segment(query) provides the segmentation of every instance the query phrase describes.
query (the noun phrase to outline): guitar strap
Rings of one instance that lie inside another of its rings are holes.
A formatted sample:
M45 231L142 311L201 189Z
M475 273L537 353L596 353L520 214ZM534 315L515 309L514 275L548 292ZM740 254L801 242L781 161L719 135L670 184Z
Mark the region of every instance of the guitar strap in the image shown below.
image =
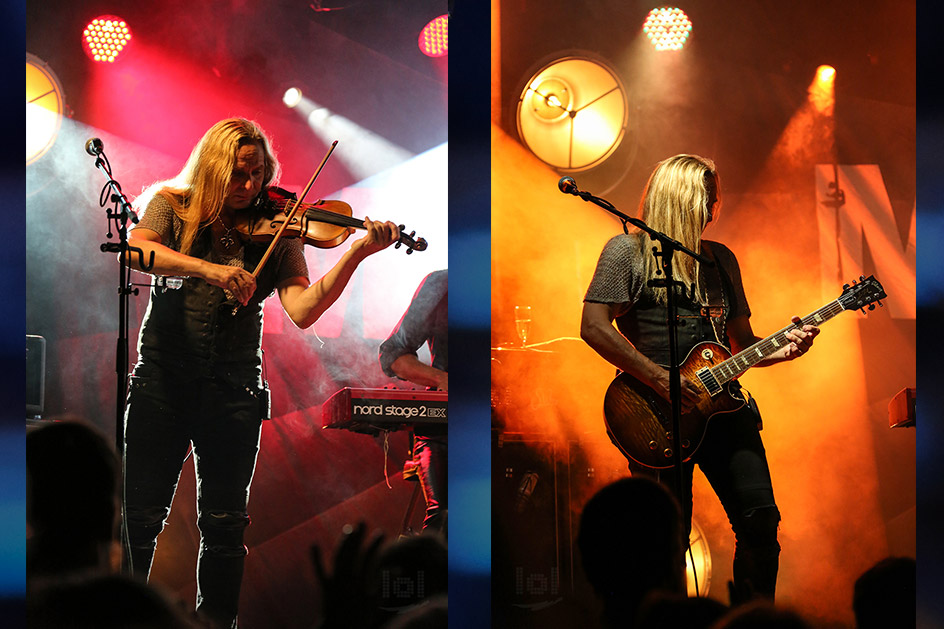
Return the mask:
M710 255L715 262L714 268L705 269L702 274L706 291L707 305L702 307L701 312L702 316L708 318L712 324L716 342L726 347L730 344L724 341L727 337L725 331L726 321L730 306L725 300L723 271L719 260L708 243L703 241L702 250Z
M724 329L731 304L725 300L724 284L731 285L727 274L723 269L719 259L714 253L707 242L702 242L702 250L708 253L715 262L714 269L706 269L702 276L705 281L706 294L708 305L702 308L702 316L710 318L715 336L718 343L726 347L730 347L730 342ZM747 406L755 416L758 430L762 430L763 424L759 409L755 400L747 390L735 383L746 402Z

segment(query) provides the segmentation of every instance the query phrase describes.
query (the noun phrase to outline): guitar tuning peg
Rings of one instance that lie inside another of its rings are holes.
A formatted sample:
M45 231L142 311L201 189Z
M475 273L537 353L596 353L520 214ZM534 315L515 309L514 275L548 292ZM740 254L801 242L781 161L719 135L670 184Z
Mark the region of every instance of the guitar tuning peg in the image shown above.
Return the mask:
M875 309L875 304L873 303L871 304L869 304L868 308L871 312L872 311Z
M399 241L397 241L394 246L395 249L399 249L402 243Z
M844 291L848 290L850 287L851 286L847 283L842 285L844 286L842 287Z
M877 302L880 307L883 307L884 305L879 299Z
M859 277L859 281L865 281L865 279L864 275L860 275Z
M411 255L413 252L414 250L411 246L406 252L407 255Z

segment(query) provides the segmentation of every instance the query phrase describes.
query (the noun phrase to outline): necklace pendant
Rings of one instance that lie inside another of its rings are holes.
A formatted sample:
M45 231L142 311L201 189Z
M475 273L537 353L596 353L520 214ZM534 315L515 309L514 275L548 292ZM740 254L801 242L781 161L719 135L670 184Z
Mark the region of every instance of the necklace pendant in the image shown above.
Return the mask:
M220 237L220 242L224 250L230 250L236 245L235 241L228 233Z

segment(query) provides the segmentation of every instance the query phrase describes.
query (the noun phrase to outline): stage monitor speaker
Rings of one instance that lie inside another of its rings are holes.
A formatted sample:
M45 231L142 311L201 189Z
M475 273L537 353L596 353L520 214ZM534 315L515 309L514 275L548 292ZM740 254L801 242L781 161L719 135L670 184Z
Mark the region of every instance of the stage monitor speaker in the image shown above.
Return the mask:
M44 405L45 373L45 357L46 343L44 337L35 335L26 335L26 418L38 418L42 416Z
M561 576L570 572L562 563L563 554L561 516L564 511L559 503L564 494L561 490L559 445L539 434L493 432L492 456L492 627L523 627L548 626L546 619L563 600L567 585L561 582Z

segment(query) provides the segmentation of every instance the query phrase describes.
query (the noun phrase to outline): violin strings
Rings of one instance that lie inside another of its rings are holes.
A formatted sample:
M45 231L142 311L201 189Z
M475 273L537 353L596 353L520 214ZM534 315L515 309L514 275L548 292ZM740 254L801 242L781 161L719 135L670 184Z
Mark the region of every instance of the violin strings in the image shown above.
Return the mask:
M347 227L364 228L364 224L362 220L357 219L324 210L320 210L315 208L311 208L305 211L305 216L310 219L316 219L320 218L329 223Z
M365 228L363 221L346 215L317 208L310 204L303 203L300 209L304 209L304 215L310 219L315 218L325 219L321 222L327 222L339 226L361 228ZM294 205L294 201L288 199L281 200L275 204L276 208L284 214Z

